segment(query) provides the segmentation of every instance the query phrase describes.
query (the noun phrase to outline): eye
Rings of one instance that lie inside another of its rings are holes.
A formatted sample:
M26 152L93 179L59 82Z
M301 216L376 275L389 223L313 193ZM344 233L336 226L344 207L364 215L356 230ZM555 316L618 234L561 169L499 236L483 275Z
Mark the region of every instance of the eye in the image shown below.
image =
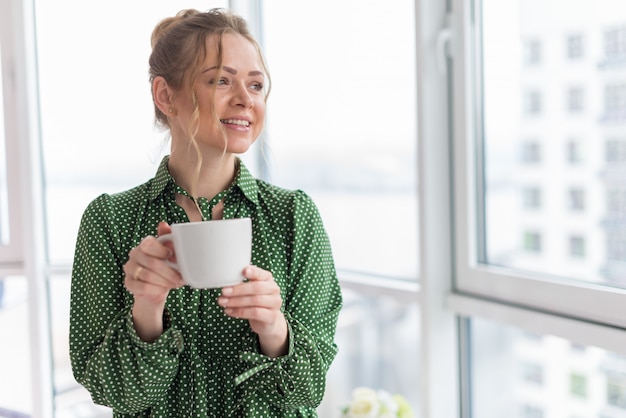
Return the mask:
M251 90L252 89L258 91L263 91L263 83L259 82L255 82L250 85Z
M212 85L223 86L228 84L228 79L224 77L219 77L221 78L212 78L209 80L209 84Z

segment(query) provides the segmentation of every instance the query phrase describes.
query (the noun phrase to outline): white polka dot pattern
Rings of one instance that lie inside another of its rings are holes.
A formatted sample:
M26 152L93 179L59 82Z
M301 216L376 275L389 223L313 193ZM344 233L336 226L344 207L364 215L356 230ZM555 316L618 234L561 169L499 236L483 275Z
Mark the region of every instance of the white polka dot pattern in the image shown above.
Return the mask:
M183 209L175 204L175 193L187 193L176 185L168 173L166 156L153 179L133 189L118 194L98 196L85 210L78 235L72 275L70 323L70 354L75 378L90 391L94 402L113 408L113 417L317 417L315 410L324 395L326 373L337 351L334 341L335 328L342 301L328 239L316 206L303 191L288 191L253 178L241 162L236 180L230 188L212 199L197 199L205 218L210 219L212 207L224 197L224 218L249 217L253 220L253 264L271 271L281 290L284 312L289 328L289 349L287 355L275 359L260 354L258 342L247 321L227 317L216 302L220 289L195 290L186 286L170 292L167 300L163 334L152 344L141 341L134 330L131 314L133 296L124 289L122 267L127 260L129 251L146 236L155 234L159 222L177 223L189 221Z

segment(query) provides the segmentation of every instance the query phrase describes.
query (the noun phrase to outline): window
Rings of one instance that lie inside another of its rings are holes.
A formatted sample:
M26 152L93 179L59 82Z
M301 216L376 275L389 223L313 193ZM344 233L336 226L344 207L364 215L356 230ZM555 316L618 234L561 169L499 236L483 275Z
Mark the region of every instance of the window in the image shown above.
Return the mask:
M611 169L596 157L605 152L603 141L584 141L584 152L581 138L572 136L572 132L579 132L590 138L604 138L609 128L621 133L621 128L598 118L577 118L571 121L554 102L565 91L569 93L571 109L585 109L588 97L606 98L607 114L618 114L626 105L625 79L615 73L608 83L606 71L597 66L596 56L585 55L583 64L590 69L583 78L581 72L567 63L566 57L554 58L560 60L558 75L550 70L548 64L531 70L518 61L505 58L516 53L514 45L523 46L527 39L541 39L544 46L562 44L564 35L573 25L580 24L578 35L585 37L602 35L612 20L599 21L590 26L585 18L590 12L591 2L581 2L573 14L577 19L567 24L542 13L547 4L505 1L512 9L504 10L492 0L483 0L477 9L480 35L470 39L475 41L477 73L482 76L479 87L473 91L479 93L481 107L473 113L478 119L474 123L481 129L467 130L483 136L472 138L459 131L455 134L470 157L475 144L489 157L469 166L476 170L477 194L469 204L477 211L478 224L472 227L476 242L458 251L471 250L472 260L467 265L478 267L458 274L461 288L478 286L489 294L509 280L499 275L491 276L493 283L477 271L495 264L513 269L506 276L524 287L532 282L521 279L527 273L546 274L557 280L604 282L608 280L603 260L606 247L592 244L605 241L609 232L604 222L607 214L590 196L602 195L607 188L616 188L621 169L615 166ZM585 257L586 267L578 271L563 273L571 251L562 249L570 236L584 230L587 253L593 247L594 257ZM501 211L505 201L523 198L526 203L531 202L531 192L523 190L530 184L540 182L543 191L542 218L531 211ZM518 164L512 164L496 175L494 169L496 161L504 161L518 143L522 152ZM499 238L492 231L504 224L520 238L521 245ZM569 161L585 160L586 164L567 164L557 157L559 146L569 149ZM579 216L576 232L566 217L572 210ZM525 107L501 106L515 98L516 91ZM532 112L541 112L542 118L526 118ZM575 86L570 85L573 78L581 79ZM528 257L529 254L542 254L540 258ZM458 184L465 184L467 180L458 179ZM624 221L611 218L622 226ZM595 86L592 93L586 86ZM465 111L457 107L456 113ZM561 0L549 0L555 4Z
M626 84L610 84L605 87L604 92L604 105L605 107L604 120L609 122L614 121L621 121L626 119Z
M18 46L9 43L15 36L14 32L19 30L12 22L10 18L0 17L0 82L0 94L3 99L0 103L0 262L15 263L21 263L23 259L21 231L20 232L21 212L18 205L22 185L19 180L24 178L16 159L8 156L17 154L20 148L16 142L23 140L26 132L24 116L25 103L18 95L23 87L19 84L25 81L13 75L17 72L24 71L15 57ZM4 12L5 17L11 13Z
M584 90L580 87L573 87L568 89L567 94L567 110L571 113L578 113L584 111Z
M607 373L606 386L606 396L607 404L621 409L626 411L626 374L622 373Z
M610 60L623 60L626 56L626 26L619 27L615 27L605 30L604 35L604 44L605 56Z
M587 398L588 394L588 381L586 375L579 373L570 373L570 392L573 396L581 398Z
M581 188L571 188L568 193L569 200L569 204L568 206L570 210L575 211L581 211L585 210L585 190Z
M527 251L537 253L541 252L542 248L542 235L538 232L532 231L528 231L524 233L523 248Z
M540 334L538 339L530 339L521 328L499 324L499 320L472 319L471 357L474 368L471 380L473 393L472 416L483 418L498 418L510 416L513 410L526 411L530 414L542 410L546 417L598 417L612 410L616 417L624 413L626 396L626 377L623 373L624 355L590 345L585 345L584 350L573 349L567 340L550 334ZM514 373L515 368L522 366L526 373L520 376Z
M626 231L624 228L620 228L608 234L608 239L607 258L612 261L621 263L626 265L626 245L624 245L624 239L626 239Z
M608 163L626 163L626 139L611 139L606 142L605 155L605 161Z
M46 288L49 292L52 350L55 417L95 417L111 410L94 404L86 390L74 380L68 358L69 295L71 263L80 218L88 202L100 194L117 192L141 183L153 176L162 155L169 146L162 134L154 128L153 108L147 73L151 31L158 21L177 12L184 7L206 10L211 7L225 7L229 2L190 0L183 5L162 1L110 1L88 12L98 18L78 19L67 10L84 10L84 4L77 0L61 0L53 2L35 0L38 70L42 148L46 189L40 203L46 210L47 267Z
M524 163L533 164L541 162L541 146L539 143L532 141L527 141L522 144L522 160Z
M540 91L534 90L530 90L525 93L524 98L524 102L523 102L525 114L528 116L535 116L539 115L542 111L542 95Z
M527 40L524 45L524 60L527 65L535 65L540 63L542 58L542 43L538 40Z
M537 406L531 405L524 405L522 408L521 416L524 418L544 418L544 413L542 408Z
M576 35L571 35L567 37L567 46L566 44L567 57L571 60L579 59L583 57L584 52L583 45L583 36L579 34L574 34Z
M626 268L623 254L626 225L620 193L611 194L609 206L607 191L623 189L624 164L619 161L619 146L614 141L623 139L626 116L626 78L617 60L624 57L621 32L626 20L626 9L616 9L613 2L602 0L571 3L563 0L485 0L469 2L451 0L451 19L455 32L450 97L453 104L450 124L454 149L455 260L454 293L448 298L452 307L470 324L463 328L471 342L465 369L470 376L470 392L467 396L474 416L487 417L542 414L549 418L554 410L561 416L610 416L614 411L609 405L619 405L623 389L614 381L611 386L611 401L594 406L594 396L607 391L606 372L621 374L624 366L602 361L610 353L623 354L626 341L626 319L619 313L626 302ZM498 378L523 363L544 365L544 396L526 380L505 383ZM542 40L542 65L528 66L528 40ZM542 190L541 207L528 210L538 184ZM489 335L501 335L498 347L484 347ZM508 401L488 402L488 393L506 396ZM573 391L588 397L577 396L575 402L561 401ZM542 342L529 341L527 332L539 332ZM568 9L568 19L563 19L550 11ZM571 350L571 342L589 347L583 352ZM589 117L572 117L571 112L588 112ZM613 328L620 343L610 343ZM591 21L589 15L603 17ZM487 357L497 366L487 365ZM562 50L566 39L568 52Z
M571 257L576 258L584 258L586 253L585 248L585 238L581 236L570 236L569 241L569 253Z
M544 381L543 368L542 364L532 363L523 363L523 377L524 381L528 382L533 384L542 385Z
M6 131L4 121L4 113L3 99L0 103L0 144L3 146L0 146L0 199L2 203L0 205L0 245L7 245L10 240L10 234L8 214L8 189L6 167L7 163L6 156ZM0 97L4 97L3 90L4 77L2 77L2 69L0 66ZM0 57L2 57L2 51L0 42Z
M334 416L342 401L346 403L353 387L368 386L402 393L417 406L418 366L414 351L420 342L407 329L419 326L415 301L384 297L386 287L398 282L416 286L419 265L417 261L417 146L414 23L413 2L403 0L388 8L375 1L354 3L329 0L306 2L271 0L263 3L264 45L273 84L268 104L267 153L270 180L279 186L304 189L318 205L328 231L340 280L350 282L345 307L342 314L347 322L338 332L342 347L331 369L328 389L331 393L319 416ZM380 281L381 287L368 290L360 284L372 281ZM378 297L367 296L372 290Z
M537 187L528 187L523 190L523 204L524 208L529 209L539 209L542 204L542 198L541 189Z
M578 164L582 163L584 159L583 154L583 145L580 140L570 139L566 145L566 154L567 162L571 164Z
M269 181L309 192L319 204L332 240L346 293L346 307L339 326L340 355L330 372L329 391L319 416L333 415L356 383L401 390L418 405L420 417L458 418L462 413L482 418L517 416L551 418L552 410L569 417L619 417L626 412L625 348L626 228L622 148L626 103L624 71L626 11L607 0L457 0L426 2L401 1L388 9L373 1L315 3L271 1L260 3L267 57L276 84L270 100L264 162L250 161L252 168L269 164ZM98 18L86 24L66 14L84 6L76 0L36 1L42 136L46 189L41 201L47 212L47 255L30 261L44 269L51 302L50 323L53 347L56 416L96 416L101 413L71 377L66 344L69 273L77 222L85 204L99 193L119 190L151 176L164 149L161 134L152 130L151 106L145 72L146 37L157 20L179 8L163 1L124 3L117 0L98 6ZM7 274L0 282L0 332L23 331L9 336L16 345L2 346L0 370L19 370L8 396L0 381L0 406L29 413L28 395L31 363L22 353L37 345L25 328L35 300L21 274ZM575 118L568 114L568 88L585 86L580 102L590 117ZM20 0L0 1L0 38L16 19L6 11ZM584 211L571 214L568 192L573 187L584 189ZM184 5L201 9L253 1L213 1ZM19 159L7 149L6 178L12 178L10 163ZM104 83L95 102L91 93L94 78ZM101 120L113 105L116 109L117 123ZM121 170L115 178L110 176L111 153ZM60 96L73 105L71 114L56 102ZM315 122L292 117L295 108L299 115L316 115ZM48 320L30 318L37 327ZM585 257L572 259L571 248ZM417 189L431 193L417 199ZM420 264L417 253L430 256ZM356 240L361 251L350 252ZM585 239L573 245L569 238Z
M609 214L615 216L619 216L623 214L626 209L626 188L623 189L619 188L615 188L607 190L607 210Z
M377 7L375 2L362 3L356 9L352 3L338 3L328 0L327 6L335 11L330 16L320 2L303 5L285 1L266 2L264 6L265 42L269 64L273 77L273 88L268 107L267 143L269 148L270 176L275 183L290 188L302 188L310 194L318 204L328 228L337 265L339 270L412 280L416 279L418 266L415 257L417 251L416 184L416 147L414 57L412 38L414 32L410 2L403 2L402 11ZM382 59L387 69L382 88L362 88L372 85L371 72L364 70L377 67ZM302 117L292 117L295 102L299 104L299 115L315 115L316 120L304 129ZM301 84L305 80L315 80L316 87L303 96L302 92L292 87ZM379 31L371 31L371 21L388 22L390 26L378 26L386 35L382 38ZM285 33L297 34L299 49L292 48L292 38L284 37ZM318 24L325 21L327 37L320 37ZM359 243L358 251L354 245L355 236ZM403 221L395 223L388 222L390 218ZM321 61L334 64L320 65ZM392 43L397 48L387 48Z

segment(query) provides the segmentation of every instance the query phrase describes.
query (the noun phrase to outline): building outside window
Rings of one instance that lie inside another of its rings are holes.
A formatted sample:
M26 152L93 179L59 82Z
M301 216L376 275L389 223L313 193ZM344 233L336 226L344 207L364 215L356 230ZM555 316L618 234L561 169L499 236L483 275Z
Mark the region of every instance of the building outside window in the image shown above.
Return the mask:
M524 47L524 62L528 65L536 65L542 62L542 46L541 41L532 39L534 40L529 40L525 42Z
M610 122L626 121L626 83L620 83L618 84L609 84L604 89L604 119Z
M621 139L615 139L607 140L605 150L605 161L608 163L626 163L626 139L619 138Z
M606 382L606 394L607 404L618 408L624 412L626 412L626 374L613 372L608 372Z
M584 258L586 254L586 242L584 237L580 236L571 236L569 239L569 253L571 257L576 258Z
M573 211L585 211L585 190L581 188L571 188L568 192L569 209Z
M542 149L541 144L535 141L527 141L522 144L522 153L521 157L523 162L529 164L535 164L540 163L542 159L542 155L541 151Z
M528 362L523 364L523 378L526 382L538 385L542 385L544 381L544 372L542 364Z
M583 88L579 87L570 87L567 92L567 108L568 112L573 113L581 113L584 109L584 100L585 100Z
M542 204L542 193L540 187L527 187L523 189L523 205L525 209L537 209L541 208Z
M582 163L584 160L583 145L581 140L575 139L569 139L566 144L566 158L567 162L574 165Z
M574 396L580 398L587 398L588 394L588 383L587 376L581 373L574 372L570 374L569 379L570 393Z
M575 34L567 37L567 44L566 49L567 51L566 55L570 60L574 60L582 58L584 54L583 35L579 34Z
M543 408L540 407L535 405L525 405L522 407L521 416L524 418L544 418L544 413Z
M626 26L612 27L604 32L604 40L605 56L610 60L622 60L626 58Z
M542 102L543 98L541 92L536 90L529 90L525 92L523 105L524 107L524 111L527 116L537 116L541 114L543 109L543 104Z
M523 247L526 251L536 253L540 253L542 250L542 237L539 232L531 231L527 231L524 235L523 243Z

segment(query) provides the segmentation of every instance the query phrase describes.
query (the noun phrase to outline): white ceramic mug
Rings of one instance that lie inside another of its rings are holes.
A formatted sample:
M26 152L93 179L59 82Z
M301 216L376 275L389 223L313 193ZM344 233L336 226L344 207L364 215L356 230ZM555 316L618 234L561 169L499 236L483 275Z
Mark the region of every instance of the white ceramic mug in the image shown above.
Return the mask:
M202 289L223 287L244 282L243 269L251 263L252 231L251 218L228 219L173 224L171 233L158 237L159 242L173 242L176 259L176 263L169 263L180 272L186 284L192 287Z

